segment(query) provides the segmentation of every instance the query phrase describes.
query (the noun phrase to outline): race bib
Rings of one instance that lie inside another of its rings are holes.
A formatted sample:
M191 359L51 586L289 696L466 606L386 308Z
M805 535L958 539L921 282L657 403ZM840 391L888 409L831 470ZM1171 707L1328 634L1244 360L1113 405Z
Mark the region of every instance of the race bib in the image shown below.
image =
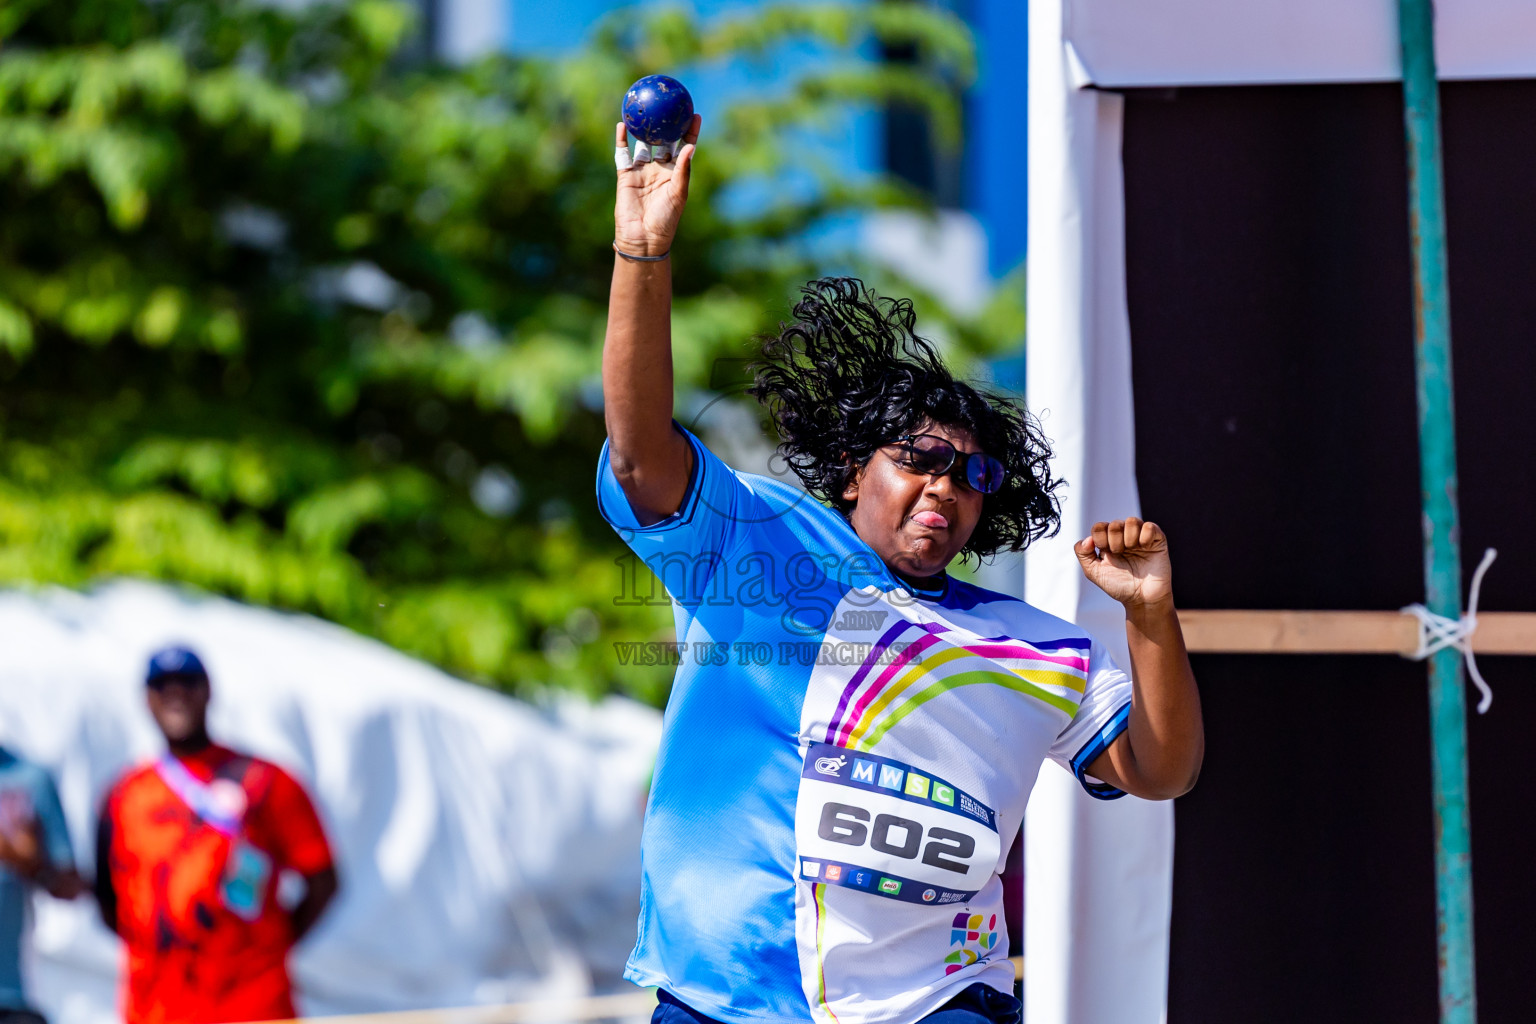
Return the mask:
M231 845L220 890L222 901L227 908L244 920L253 921L259 918L263 909L265 894L272 870L271 858L242 839L235 839Z
M979 800L942 779L898 761L822 743L812 743L806 753L797 807L796 829L799 877L804 881L838 885L905 902L936 905L967 902L993 877L1002 848L994 811Z

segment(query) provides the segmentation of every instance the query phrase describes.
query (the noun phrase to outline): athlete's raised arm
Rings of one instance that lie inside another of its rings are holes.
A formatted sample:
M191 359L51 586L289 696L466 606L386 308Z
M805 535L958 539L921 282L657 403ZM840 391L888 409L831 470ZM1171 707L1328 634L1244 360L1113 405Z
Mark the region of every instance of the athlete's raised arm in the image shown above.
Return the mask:
M616 128L617 194L615 212L615 255L602 369L610 465L641 525L648 525L675 513L683 500L691 471L692 450L673 426L673 373L670 337L671 265L668 257L685 204L701 119L695 114L676 156L650 160L642 145L641 160L630 161L626 128L621 121Z
M1134 692L1133 705L1127 729L1088 768L1088 774L1145 799L1168 799L1184 794L1193 786L1203 761L1204 737L1199 695L1172 599L1171 563L1166 535L1156 524L1131 517L1123 520L1095 523L1089 536L1074 546L1085 576L1124 606Z

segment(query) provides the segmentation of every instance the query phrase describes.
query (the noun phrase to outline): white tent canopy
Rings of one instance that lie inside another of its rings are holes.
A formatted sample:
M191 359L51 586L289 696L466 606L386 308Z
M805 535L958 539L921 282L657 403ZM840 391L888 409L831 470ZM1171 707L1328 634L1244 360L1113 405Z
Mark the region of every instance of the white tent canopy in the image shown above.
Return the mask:
M571 997L628 985L618 979L638 914L640 816L662 724L657 711L617 698L595 706L569 700L543 710L461 681L385 646L327 623L142 583L117 583L88 594L56 590L0 593L0 742L47 767L58 782L76 855L90 871L96 809L105 791L127 766L158 754L162 744L144 705L142 675L149 652L169 642L189 643L207 663L214 687L209 726L216 739L276 762L298 777L315 800L339 861L342 894L292 960L301 1011L312 1014ZM39 895L29 971L33 999L58 1024L116 1020L118 943L99 922L92 900L67 904Z

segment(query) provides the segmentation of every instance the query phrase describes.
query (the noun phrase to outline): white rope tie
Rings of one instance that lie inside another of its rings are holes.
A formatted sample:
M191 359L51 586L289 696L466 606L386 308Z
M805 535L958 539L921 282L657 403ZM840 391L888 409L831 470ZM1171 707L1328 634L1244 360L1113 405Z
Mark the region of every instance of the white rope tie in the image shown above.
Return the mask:
M1418 644L1414 653L1407 656L1420 662L1442 649L1454 648L1462 652L1470 677L1482 696L1476 708L1479 714L1485 713L1491 705L1492 697L1491 689L1479 672L1470 640L1477 629L1477 612L1481 583L1484 575L1496 557L1496 549L1488 548L1473 575L1466 613L1458 620L1435 614L1419 602L1400 609L1404 613L1413 615L1419 621Z

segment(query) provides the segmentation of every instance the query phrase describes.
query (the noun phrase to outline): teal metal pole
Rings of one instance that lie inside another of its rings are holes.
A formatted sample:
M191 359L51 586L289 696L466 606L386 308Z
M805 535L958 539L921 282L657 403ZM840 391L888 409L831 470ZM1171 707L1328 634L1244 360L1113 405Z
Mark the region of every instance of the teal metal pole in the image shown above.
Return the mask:
M1416 338L1415 343L1426 607L1433 612L1456 620L1461 614L1461 578L1444 200L1432 0L1398 0L1408 157ZM1449 647L1431 656L1429 671L1433 790L1435 817L1439 987L1442 1024L1473 1024L1476 1018L1466 720L1462 655Z

